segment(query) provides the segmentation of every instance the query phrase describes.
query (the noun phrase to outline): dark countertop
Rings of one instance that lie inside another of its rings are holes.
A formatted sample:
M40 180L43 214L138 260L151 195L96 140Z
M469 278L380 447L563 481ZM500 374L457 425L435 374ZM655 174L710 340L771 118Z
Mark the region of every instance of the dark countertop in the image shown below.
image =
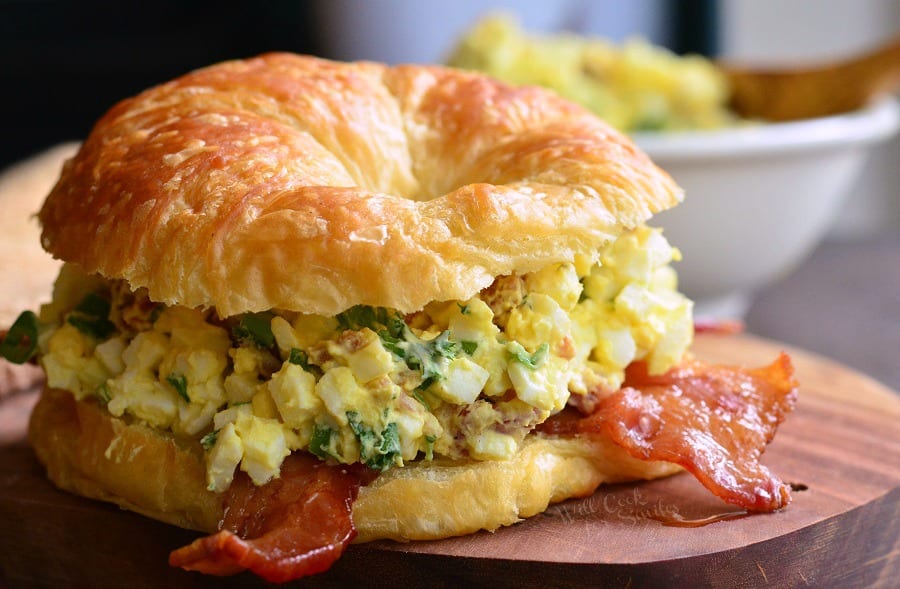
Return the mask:
M751 333L799 347L829 358L877 380L896 391L900 391L900 230L885 235L851 241L826 241L817 248L806 262L790 275L758 293L746 317L746 330Z

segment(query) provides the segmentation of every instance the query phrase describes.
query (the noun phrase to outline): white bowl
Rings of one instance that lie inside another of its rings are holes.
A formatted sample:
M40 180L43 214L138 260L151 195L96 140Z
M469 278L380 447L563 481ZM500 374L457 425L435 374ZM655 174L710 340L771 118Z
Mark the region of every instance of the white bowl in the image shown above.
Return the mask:
M850 114L786 123L766 124L712 131L663 134L635 133L632 138L658 165L670 173L686 192L684 203L653 218L652 224L663 227L668 240L682 251L683 260L676 264L681 290L695 300L699 317L742 318L749 305L754 291L788 274L814 249L840 213L842 203L872 147L895 133L900 125L900 107L894 99L883 99L866 108Z

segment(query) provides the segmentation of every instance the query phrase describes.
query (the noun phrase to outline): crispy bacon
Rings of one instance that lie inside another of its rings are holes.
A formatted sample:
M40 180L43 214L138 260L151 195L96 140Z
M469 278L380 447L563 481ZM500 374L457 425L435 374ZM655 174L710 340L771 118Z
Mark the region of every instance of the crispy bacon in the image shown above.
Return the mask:
M690 361L662 375L649 375L645 363L635 363L627 370L625 383L619 391L601 400L595 412L581 419L553 419L544 424L542 431L553 434L601 433L609 436L637 459L673 462L680 465L690 472L710 491L727 502L755 511L771 511L785 506L791 500L789 487L758 461L766 445L773 437L778 426L795 403L797 394L790 357L782 353L771 365L756 370L707 365L697 361Z
M243 472L239 474L227 492L225 500L225 515L216 534L200 538L170 554L169 565L204 573L223 576L249 570L270 582L284 582L328 570L356 535L350 514L360 485L366 483L371 476L363 466L341 467L328 466L313 456L295 452L283 462L281 476L257 488Z

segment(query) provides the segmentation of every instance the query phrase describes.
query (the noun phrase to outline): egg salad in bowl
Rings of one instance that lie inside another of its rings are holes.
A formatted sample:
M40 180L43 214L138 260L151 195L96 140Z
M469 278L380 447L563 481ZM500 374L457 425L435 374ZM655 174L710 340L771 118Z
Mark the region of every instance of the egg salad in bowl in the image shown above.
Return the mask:
M680 361L692 339L691 302L677 292L671 262L679 256L658 230L640 225L604 247L595 258L551 265L535 272L502 276L471 299L433 302L417 313L403 315L391 309L358 305L331 317L274 310L221 318L213 310L152 303L143 289L132 292L126 282L87 276L74 265L65 265L55 288L54 300L40 311L39 348L49 387L70 391L78 400L93 399L113 415L199 440L205 451L208 489L219 493L229 488L239 467L259 486L278 476L284 459L294 451L306 451L329 463L361 463L378 472L412 461L445 458L483 461L508 459L518 451L527 433L569 404L587 407L620 388L626 365L643 359L652 373L662 373Z
M740 118L728 108L729 88L725 75L708 59L699 55L681 56L641 38L632 38L619 45L603 38L564 33L540 35L523 29L512 15L494 12L484 17L462 35L447 61L449 65L483 72L515 85L537 85L549 88L566 98L583 105L623 132L662 132L720 128L737 124Z

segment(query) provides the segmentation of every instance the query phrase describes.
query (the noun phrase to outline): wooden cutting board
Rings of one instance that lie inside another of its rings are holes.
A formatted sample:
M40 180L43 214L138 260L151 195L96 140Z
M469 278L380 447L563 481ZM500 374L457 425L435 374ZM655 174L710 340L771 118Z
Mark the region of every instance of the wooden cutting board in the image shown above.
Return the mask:
M828 360L791 349L801 384L800 402L767 451L763 462L797 487L792 504L782 512L728 519L696 527L672 527L659 520L699 520L731 513L734 509L713 497L686 473L651 483L602 487L593 497L552 506L545 514L500 531L441 541L404 544L385 542L352 546L330 572L304 581L302 586L389 586L426 587L489 586L553 587L576 586L611 587L900 587L900 396L872 380ZM49 484L24 441L0 447L0 587L260 587L266 584L247 574L221 580L169 568L166 563L168 552L197 536L106 505L61 493ZM782 346L747 336L698 336L694 349L700 357L717 362L762 365L773 359Z

